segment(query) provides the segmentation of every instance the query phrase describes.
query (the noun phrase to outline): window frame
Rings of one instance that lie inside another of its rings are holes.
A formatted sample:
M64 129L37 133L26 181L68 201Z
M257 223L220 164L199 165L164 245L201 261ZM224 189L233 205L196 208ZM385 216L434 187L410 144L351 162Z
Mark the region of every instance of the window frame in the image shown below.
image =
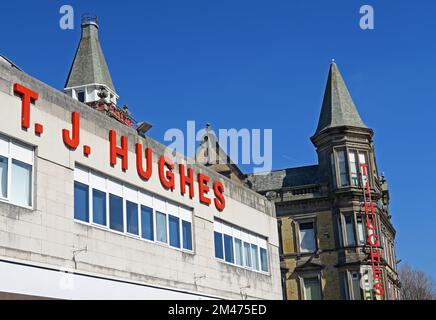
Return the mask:
M311 301L313 300L308 300L306 296L305 283L305 279L308 279L317 278L320 291L320 300L324 300L323 290L322 285L322 281L321 272L305 272L307 273L303 273L298 276L299 278L300 295L302 299L302 300Z
M146 190L130 185L94 170L76 163L73 184L77 182L87 186L88 187L89 209L89 221L87 222L80 220L73 218L74 222L85 225L146 242L167 247L168 248L190 254L195 254L194 229L193 221L194 215L193 209L156 195ZM111 194L122 199L123 221L123 231L114 230L110 228L110 208L109 203ZM101 225L93 222L93 200L92 198L94 189L106 194L106 225ZM179 218L179 238L180 248L169 245L169 207L176 212L170 214ZM127 201L137 205L138 235L127 232ZM142 208L150 209L152 217L152 231L153 239L151 240L143 237L142 230ZM165 214L167 243L157 241L157 211ZM187 249L183 247L182 221L190 222L191 249ZM112 185L116 185L116 191Z
M229 224L216 218L214 221L214 253L215 259L222 263L224 263L232 266L267 275L271 275L271 264L269 254L267 239L250 232ZM232 238L233 262L226 261L224 237L227 236ZM242 265L236 264L236 243L235 239L240 240L242 247ZM223 258L217 257L216 252L216 238L215 233L221 236L221 244ZM266 252L267 262L266 260L268 272L262 270L260 251L263 248ZM257 247L258 269L254 269L254 262L252 252L252 248L253 246ZM247 263L247 257L250 261L250 267ZM246 245L248 245L248 249L247 251Z
M295 224L297 243L297 252L300 254L312 254L316 253L319 249L317 238L317 228L316 224L317 220L314 216L314 218L302 219L298 219L294 220ZM301 224L305 224L308 223L312 223L313 227L315 250L313 251L302 251L301 246L301 233L300 226Z
M35 160L36 150L35 146L29 144L25 142L20 141L6 135L0 134L0 144L3 141L7 150L0 149L0 156L6 159L7 165L7 176L6 189L7 197L0 197L0 202L7 203L19 207L31 210L35 210L35 195L36 183L35 176L36 178L35 167ZM14 160L30 166L31 167L30 180L30 195L29 193L30 201L30 205L25 205L12 201L12 195L11 197L12 187L12 164ZM30 152L26 156L30 158L25 160L25 156L17 150L23 149L25 153ZM15 147L16 149L14 153Z
M330 153L331 162L334 160L334 166L332 162L331 164L331 168L333 180L333 185L335 189L352 188L362 188L362 177L360 163L360 154L364 155L367 166L367 178L371 187L373 185L372 180L371 162L369 158L370 151L366 149L363 149L345 146L338 146L334 147ZM344 152L345 161L346 169L346 174L348 178L348 185L343 185L340 178L340 174L339 159L338 152L342 152L340 151ZM358 185L353 185L352 180L351 168L350 155L353 151L356 156L357 177Z

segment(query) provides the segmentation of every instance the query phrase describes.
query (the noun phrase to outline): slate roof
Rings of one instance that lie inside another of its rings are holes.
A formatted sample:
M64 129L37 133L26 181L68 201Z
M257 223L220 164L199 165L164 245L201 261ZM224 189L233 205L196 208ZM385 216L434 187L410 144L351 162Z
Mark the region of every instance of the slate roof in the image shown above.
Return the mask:
M95 83L101 84L106 86L115 92L115 90L103 52L100 45L98 34L98 23L86 21L82 23L82 36L72 65L66 83L65 88L81 86L87 85Z
M309 166L285 169L283 170L278 170L265 174L251 174L247 175L247 179L251 184L253 189L258 192L273 190L277 190L283 188L289 187L293 187L316 184L320 182L318 170L320 169L318 165L313 166Z
M318 126L315 135L328 128L344 126L351 126L363 128L368 128L363 122L359 114L348 90L337 66L335 62L332 62L330 69L319 120Z

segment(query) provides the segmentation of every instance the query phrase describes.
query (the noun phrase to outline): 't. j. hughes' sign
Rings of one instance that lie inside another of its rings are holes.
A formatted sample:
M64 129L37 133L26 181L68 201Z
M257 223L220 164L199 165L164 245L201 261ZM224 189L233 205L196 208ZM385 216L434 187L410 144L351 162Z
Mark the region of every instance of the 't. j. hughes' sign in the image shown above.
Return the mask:
M383 296L385 291L383 281L383 274L381 266L381 249L380 242L378 238L377 218L374 206L374 203L371 198L371 192L368 175L368 164L361 164L362 178L362 183L365 215L366 217L366 224L368 236L367 240L370 247L370 261L372 265L372 269L373 291L375 295L379 297Z
M201 203L208 206L213 202L218 211L224 211L226 204L224 194L224 186L218 179L210 184L210 177L204 174L198 173L196 178L198 185L198 198ZM123 171L127 171L129 166L128 159L128 139L125 135L121 137L121 146L117 146L117 136L115 130L109 130L109 162L111 166L115 166L119 157L121 160L121 167ZM30 109L31 101L37 101L39 97L37 93L19 84L14 84L14 92L21 96L22 104L21 124L22 128L26 130L30 128ZM139 176L142 180L147 181L150 179L153 173L152 159L153 151L149 148L145 148L145 153L143 156L143 146L138 142L135 147L136 151L136 169ZM174 171L175 165L169 157L162 155L158 161L158 173L160 182L165 189L174 191L176 187L176 181ZM62 129L61 137L66 147L72 150L76 150L80 144L80 114L77 112L72 112L72 129ZM192 168L185 169L184 164L179 164L179 173L180 179L179 183L181 196L186 196L188 186L188 195L192 200L195 196L194 173ZM43 132L43 125L37 122L34 127L36 135L40 136ZM87 145L83 145L83 153L85 157L89 157L91 153L91 147ZM213 188L213 200L210 195Z

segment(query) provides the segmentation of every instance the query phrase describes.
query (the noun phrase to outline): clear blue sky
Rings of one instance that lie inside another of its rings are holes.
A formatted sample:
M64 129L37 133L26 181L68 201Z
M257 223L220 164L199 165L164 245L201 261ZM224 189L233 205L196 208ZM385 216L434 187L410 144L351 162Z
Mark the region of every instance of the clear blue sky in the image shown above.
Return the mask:
M428 272L436 279L436 211L431 199L436 196L435 106L436 96L436 2L427 0L413 1L357 1L353 0L321 1L195 0L175 1L44 1L4 1L0 14L0 51L14 61L28 73L56 88L62 89L80 36L80 14L87 12L96 13L100 19L100 37L113 79L122 103L128 103L136 119L145 119L155 125L149 135L161 142L167 128L185 128L187 120L196 120L200 126L210 121L214 128L273 128L273 160L275 169L313 164L317 162L315 150L309 139L316 127L330 60L335 57L364 122L375 130L375 141L379 170L386 173L391 189L391 211L397 231L397 252L398 258ZM59 7L64 4L72 4L76 14L76 30L64 31L59 28ZM364 4L372 4L375 10L375 31L362 31L359 27L359 7Z

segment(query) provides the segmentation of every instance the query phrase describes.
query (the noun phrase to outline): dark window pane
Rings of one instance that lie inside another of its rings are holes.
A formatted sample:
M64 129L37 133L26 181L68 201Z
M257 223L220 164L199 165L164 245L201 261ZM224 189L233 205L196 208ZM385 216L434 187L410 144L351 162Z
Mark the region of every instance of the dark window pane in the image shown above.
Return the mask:
M174 247L180 248L180 227L179 218L169 215L169 225L170 241L170 245Z
M141 206L141 220L142 234L142 238L149 240L154 240L153 219L153 211L152 209L147 207Z
M131 234L139 235L138 218L138 205L129 201L126 201L126 210L127 228L127 232Z
M78 182L74 182L74 218L81 221L88 222L89 222L89 189L87 185L82 184Z
M260 248L261 267L261 270L265 272L268 272L268 262L267 253L266 249L262 248Z
M95 189L93 189L93 222L100 225L106 226L107 222L106 221L106 193L100 191Z
M214 232L214 236L215 252L215 257L221 259L225 258L224 257L223 250L223 241L222 234L217 232Z
M182 221L183 242L183 248L188 250L192 250L192 236L191 223L186 221Z
M85 102L85 92L82 91L77 93L78 99L78 101L83 102Z
M231 236L225 235L224 236L224 241L225 257L225 261L228 262L233 263L234 261L234 256L233 243L233 239Z
M159 212L157 212L156 215L156 227L157 237L157 241L165 243L167 243L167 221L166 214Z
M110 228L115 231L124 232L123 219L123 201L121 197L116 196L112 194L110 194L109 199L110 221Z

